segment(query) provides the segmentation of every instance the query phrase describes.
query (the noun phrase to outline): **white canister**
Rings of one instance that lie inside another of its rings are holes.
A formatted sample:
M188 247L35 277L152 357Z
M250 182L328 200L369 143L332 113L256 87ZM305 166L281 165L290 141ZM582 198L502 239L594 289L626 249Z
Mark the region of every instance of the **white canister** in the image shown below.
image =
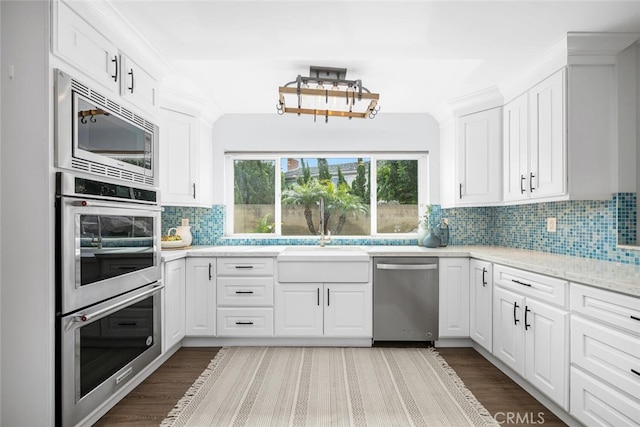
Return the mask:
M184 226L173 227L175 228L170 228L167 232L168 235L170 235L172 230L175 230L175 234L180 236L182 239L184 246L190 246L192 242L192 235L190 230L190 226L186 226L182 225Z

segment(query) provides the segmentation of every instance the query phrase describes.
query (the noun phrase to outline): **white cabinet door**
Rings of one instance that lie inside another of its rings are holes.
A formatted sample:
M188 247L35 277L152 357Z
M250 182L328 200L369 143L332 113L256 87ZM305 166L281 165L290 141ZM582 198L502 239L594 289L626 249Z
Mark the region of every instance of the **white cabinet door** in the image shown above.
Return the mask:
M215 269L215 258L198 257L187 259L186 290L186 336L215 336L216 332L216 292Z
M73 11L64 2L55 2L57 9L57 20L55 32L55 45L54 49L56 54L112 91L118 94L121 77L120 73L119 54L117 47Z
M323 315L324 293L322 284L300 284L296 283L290 284L285 284L277 283L275 286L275 297L274 306L275 316L275 336L303 336L307 337L322 336L323 332Z
M562 407L567 408L568 398L568 371L569 367L568 352L568 322L569 316L568 312L531 299L525 299L525 312L523 321L525 340L525 378Z
M163 313L165 321L164 324L164 331L163 352L180 342L185 335L185 301L186 259L179 259L164 263L164 309Z
M501 160L502 147L501 128L502 112L500 107L480 112L458 118L456 141L457 153L458 198L457 205L463 205L501 202L501 189L502 185L501 174Z
M491 262L470 259L470 336L474 341L482 346L490 352L492 352L492 322L493 270Z
M499 287L495 287L493 298L493 354L520 375L524 375L524 335L523 331L524 311L524 298L517 294Z
M640 426L640 404L633 396L621 392L617 389L577 368L571 367L571 399L570 406L572 415L586 426L595 426L636 427Z
M372 337L372 288L371 284L325 284L324 289L325 302L324 303L324 336Z
M529 129L530 133L529 164L530 171L527 184L533 198L537 198L561 195L566 193L566 131L565 118L565 72L563 70L556 73L537 85L529 91Z
M439 258L439 338L454 337L469 337L469 258Z
M507 104L503 108L503 150L504 178L503 197L505 201L514 201L527 199L529 196L528 177L529 177L528 152L529 147L528 142L529 137L528 126L529 121L528 112L528 95L525 93Z
M162 121L160 127L160 145L161 156L160 160L161 170L161 184L162 205L196 205L198 192L198 164L197 159L198 149L197 118L191 115L162 108Z
M158 85L155 79L146 71L127 56L122 53L121 58L122 64L121 68L122 76L121 80L122 84L121 91L122 95L134 104L149 111L153 109L157 104L157 99Z

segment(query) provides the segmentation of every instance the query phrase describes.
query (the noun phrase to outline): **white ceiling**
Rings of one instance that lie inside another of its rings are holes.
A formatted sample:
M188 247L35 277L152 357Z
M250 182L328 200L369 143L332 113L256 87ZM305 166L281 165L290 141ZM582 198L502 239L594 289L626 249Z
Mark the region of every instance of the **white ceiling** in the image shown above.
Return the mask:
M348 68L347 78L360 79L369 90L380 93L381 112L406 113L431 113L442 103L461 95L499 85L515 75L559 41L569 32L640 32L640 1L366 1L299 1L137 0L111 0L112 4L165 59L180 76L187 78L224 113L275 113L277 87L295 79L298 74L307 75L310 65Z

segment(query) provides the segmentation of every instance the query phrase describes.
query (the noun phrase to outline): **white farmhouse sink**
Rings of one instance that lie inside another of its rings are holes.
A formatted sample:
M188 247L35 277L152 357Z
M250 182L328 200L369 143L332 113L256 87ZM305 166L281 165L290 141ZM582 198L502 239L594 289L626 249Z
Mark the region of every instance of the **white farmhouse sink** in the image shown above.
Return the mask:
M362 247L354 246L292 246L284 249L277 257L278 273L278 281L285 283L351 283L355 282L364 283L369 282L370 259L369 254Z
M278 256L278 260L287 261L300 261L304 260L327 261L369 261L369 254L361 247L357 246L292 246L284 249Z

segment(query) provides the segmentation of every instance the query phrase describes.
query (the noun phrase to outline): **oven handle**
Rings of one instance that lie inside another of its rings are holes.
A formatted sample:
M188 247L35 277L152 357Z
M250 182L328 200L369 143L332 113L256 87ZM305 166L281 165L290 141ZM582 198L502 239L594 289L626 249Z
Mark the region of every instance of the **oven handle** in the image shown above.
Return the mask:
M115 208L119 208L126 207L120 202L116 202L110 203L91 200L86 200L76 200L68 201L67 204L72 206L81 207L100 207ZM159 206L144 204L140 204L138 205L129 203L125 206L128 208L132 208L148 210L153 211L162 212L163 208Z
M161 289L164 285L155 285L155 286L143 292L122 301L114 305L103 308L90 313L79 313L73 317L74 322L89 322L96 318L103 317L117 311L124 306L132 304L142 300L148 296L156 292Z

